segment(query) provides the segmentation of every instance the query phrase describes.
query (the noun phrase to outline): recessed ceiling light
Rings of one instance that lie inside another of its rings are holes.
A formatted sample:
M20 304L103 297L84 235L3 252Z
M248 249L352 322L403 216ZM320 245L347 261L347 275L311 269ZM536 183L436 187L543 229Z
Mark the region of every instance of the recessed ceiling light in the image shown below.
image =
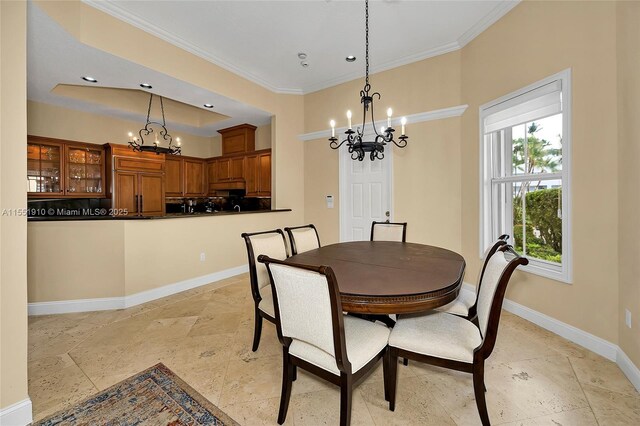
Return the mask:
M142 83L141 82L140 87L147 89L151 89L152 87L152 85L148 83Z
M203 106L207 108L213 108L214 106L214 105L207 103L206 102Z
M350 55L345 58L345 60L348 62L353 62L357 59L356 58L354 55Z
M97 79L94 78L89 76L82 76L82 79L88 82L92 83L96 83L98 82Z
M309 63L308 62L303 60L303 61L300 62L301 66L305 68L309 66Z
M307 58L307 54L303 52L299 52L301 53L298 53L298 58L302 60L306 59Z

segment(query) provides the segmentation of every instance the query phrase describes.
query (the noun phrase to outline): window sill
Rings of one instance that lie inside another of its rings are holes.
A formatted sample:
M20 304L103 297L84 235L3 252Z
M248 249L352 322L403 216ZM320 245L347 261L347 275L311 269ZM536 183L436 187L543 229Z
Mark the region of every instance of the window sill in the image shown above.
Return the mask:
M535 259L529 259L531 264L517 268L522 271L557 281L567 284L572 284L572 280L567 271L557 270L553 270L536 261Z

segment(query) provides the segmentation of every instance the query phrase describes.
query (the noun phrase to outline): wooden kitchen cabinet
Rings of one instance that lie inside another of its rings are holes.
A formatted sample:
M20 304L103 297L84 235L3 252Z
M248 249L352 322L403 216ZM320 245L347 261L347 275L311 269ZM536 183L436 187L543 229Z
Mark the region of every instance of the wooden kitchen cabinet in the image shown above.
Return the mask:
M174 156L172 157L167 156L165 160L165 171L166 193L166 197L182 197L184 194L184 163L183 159Z
M118 210L119 215L125 215L122 210L126 209L129 216L161 216L165 214L165 169L166 163L164 154L133 152L129 147L110 144L106 144L106 151L107 164L111 174L110 190L112 198L112 208ZM175 172L175 164L170 162L170 168L174 167L171 173Z
M206 195L207 191L206 183L205 162L204 160L196 159L190 159L186 158L183 159L184 167L184 195L189 197L192 196L202 196Z
M261 197L271 197L271 150L266 151L259 151L254 154L246 156L245 166L246 196Z
M104 178L105 172L104 151L101 146L92 147L81 145L74 145L66 144L65 149L65 190L67 196L86 197L93 197L97 196L101 197L105 196Z
M216 161L216 182L233 181L242 181L244 178L244 164L245 156L235 156L233 157L219 157Z
M161 216L165 214L165 199L164 178L162 175L149 173L139 173L138 178L139 211L142 216Z
M105 154L102 146L80 142L56 139L29 135L27 147L27 190L29 198L45 197L50 198L105 198Z
M196 158L186 157L167 156L165 163L166 197L198 197L206 195L207 190L206 183L207 179L206 170L206 164L205 160Z
M226 155L250 152L255 150L255 134L256 126L248 124L241 124L243 125L234 126L229 128L218 130L218 131L222 136L222 156Z
M63 159L64 145L59 142L55 142L44 138L28 137L27 152L27 189L29 197L41 197L64 196L64 177Z
M133 216L160 216L165 214L165 199L164 176L156 173L123 171L114 171L114 209L118 210L120 214L125 215L124 210L126 210L126 215Z

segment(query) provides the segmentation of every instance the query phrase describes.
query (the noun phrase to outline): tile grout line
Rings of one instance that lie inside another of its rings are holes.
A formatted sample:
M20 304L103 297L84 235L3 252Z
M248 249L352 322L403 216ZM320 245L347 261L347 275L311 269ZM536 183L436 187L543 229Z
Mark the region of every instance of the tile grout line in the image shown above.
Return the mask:
M583 388L582 384L577 376L576 372L572 362L571 361L571 357L568 356L566 357L576 381L578 384L582 393L597 424L600 425L600 422L594 411L590 401L585 392Z

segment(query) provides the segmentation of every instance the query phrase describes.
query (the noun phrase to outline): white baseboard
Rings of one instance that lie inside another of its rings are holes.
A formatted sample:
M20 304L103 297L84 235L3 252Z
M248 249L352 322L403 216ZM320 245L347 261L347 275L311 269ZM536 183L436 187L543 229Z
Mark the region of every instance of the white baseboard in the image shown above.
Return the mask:
M640 370L628 357L622 350L623 349L618 348L617 356L616 361L619 367L631 382L638 391L640 391Z
M529 321L545 329L604 357L612 361L617 363L619 367L635 387L640 391L640 371L627 356L620 347L606 340L589 333L520 304L505 298L503 305L505 310ZM462 291L475 293L475 286L464 282Z
M0 409L0 425L5 426L24 426L29 425L32 421L32 401L28 398L4 408Z
M71 300L29 303L28 308L29 315L44 315L70 313L106 310L122 309L134 306L215 282L237 275L248 272L248 265L231 268L206 275L189 279L150 290L127 296L119 297Z

